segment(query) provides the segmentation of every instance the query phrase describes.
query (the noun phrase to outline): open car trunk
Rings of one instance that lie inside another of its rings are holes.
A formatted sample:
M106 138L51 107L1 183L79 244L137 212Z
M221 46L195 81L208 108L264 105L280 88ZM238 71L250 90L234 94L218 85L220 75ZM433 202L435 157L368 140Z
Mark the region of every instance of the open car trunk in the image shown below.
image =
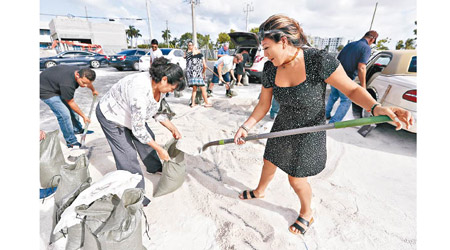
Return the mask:
M255 58L257 54L260 43L259 39L255 33L247 32L231 32L233 33L228 33L232 42L235 44L236 48L236 53L240 53L244 50L247 50L249 54L249 60L245 65L245 67L251 67Z

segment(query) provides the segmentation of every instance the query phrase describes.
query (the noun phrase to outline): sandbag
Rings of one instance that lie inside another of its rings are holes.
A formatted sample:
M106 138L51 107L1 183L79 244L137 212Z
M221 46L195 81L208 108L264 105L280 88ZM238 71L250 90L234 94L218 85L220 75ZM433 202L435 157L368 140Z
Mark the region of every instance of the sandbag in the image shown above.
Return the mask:
M54 200L55 204L54 209L52 225L52 232L56 225L59 221L63 212L72 204L79 194L90 186L91 180L88 169L89 162L85 154L81 154L76 160L74 164L66 164L60 167L60 180L54 196ZM73 249L78 249L80 244L80 237L75 235L81 234L80 225L75 225L77 226L51 234L50 241L50 245L60 238L69 231L71 231L73 236L68 238L66 250ZM74 247L78 245L78 248Z
M158 197L172 192L179 188L183 183L185 179L186 175L186 170L184 160L184 152L183 152L176 148L177 140L171 139L164 147L167 151L170 157L169 161L164 161L163 164L162 175L159 181L154 193L153 197Z
M124 191L120 200L117 195L109 194L97 200L90 205L81 205L76 208L77 215L83 217L84 225L84 239L83 248L91 250L115 250L130 249L143 250L147 249L142 244L142 201L144 198L144 190L137 188L132 188Z
M46 134L46 138L40 141L40 184L42 188L56 187L59 179L58 178L60 167L66 163L64 157L58 137L59 130L55 130Z

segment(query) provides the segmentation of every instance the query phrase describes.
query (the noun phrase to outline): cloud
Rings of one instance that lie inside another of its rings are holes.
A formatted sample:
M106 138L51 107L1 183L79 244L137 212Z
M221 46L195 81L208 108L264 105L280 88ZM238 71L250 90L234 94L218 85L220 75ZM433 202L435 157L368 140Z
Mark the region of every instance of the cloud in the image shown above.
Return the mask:
M412 32L415 27L414 22L416 18L416 2L407 0L286 0L262 0L253 2L253 11L249 13L249 28L257 27L271 15L280 13L285 14L297 20L308 35L326 37L344 37L348 39L359 39L369 29L376 2L379 2L372 28L379 32L381 38L388 37L392 39L392 43L414 37ZM239 31L245 31L246 17L244 11L247 2L240 0L219 1L215 0L204 0L195 7L197 32L203 34L209 34L214 42L220 32L228 32L232 29ZM66 6L66 13L79 11L73 15L84 15L84 6L87 6L89 16L125 17L132 18L147 18L145 0L77 0L69 1L47 0L41 2L41 12L46 13L57 6L61 9ZM151 21L153 34L156 39L162 40L161 34L166 28L166 19L172 36L179 38L185 32L192 32L191 15L191 7L187 1L179 0L151 0ZM146 21L121 20L126 26L133 25L140 30L144 39L148 39L148 27Z

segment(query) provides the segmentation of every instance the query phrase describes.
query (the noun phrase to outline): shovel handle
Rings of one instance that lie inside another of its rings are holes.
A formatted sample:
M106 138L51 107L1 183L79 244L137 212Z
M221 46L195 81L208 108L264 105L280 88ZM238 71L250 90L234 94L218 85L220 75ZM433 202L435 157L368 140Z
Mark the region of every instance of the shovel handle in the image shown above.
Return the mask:
M334 128L344 128L349 127L362 126L372 124L382 123L392 121L389 116L384 115L380 115L382 116L375 116L364 118L357 119L345 121L337 122L334 123Z
M90 124L89 122L85 124L84 132L83 133L81 137L81 145L84 145L84 143L88 130L89 124ZM93 98L90 109L88 116L89 120L93 111L94 107L97 97L97 95L94 95Z
M366 125L386 122L393 121L387 116L384 115L380 116L375 116L345 121L322 125L308 127L304 127L295 129L273 132L261 134L251 135L241 139L247 141L261 139L272 138L307 133L316 132L334 129ZM218 145L222 145L232 143L234 143L234 138L226 139L212 141L207 143L202 147L202 151L211 146Z

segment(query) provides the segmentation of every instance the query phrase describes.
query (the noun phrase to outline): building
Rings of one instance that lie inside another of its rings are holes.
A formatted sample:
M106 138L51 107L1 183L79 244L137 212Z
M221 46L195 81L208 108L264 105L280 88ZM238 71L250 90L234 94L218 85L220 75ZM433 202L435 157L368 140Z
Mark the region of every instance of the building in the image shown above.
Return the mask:
M45 49L50 48L52 43L52 41L50 37L50 29L48 23L49 22L42 22L41 20L39 30L39 43L40 48Z
M128 48L127 47L127 39L125 31L125 24L110 22L95 23L91 22L84 18L68 17L56 17L51 20L49 24L51 40L66 41L77 41L81 43L94 44L101 45L105 54L114 54Z
M311 39L310 43L312 43L312 46L319 49L327 49L328 52L333 53L337 53L339 52L337 48L341 45L344 46L348 43L348 40L345 40L344 37L327 38L315 37L311 37Z

